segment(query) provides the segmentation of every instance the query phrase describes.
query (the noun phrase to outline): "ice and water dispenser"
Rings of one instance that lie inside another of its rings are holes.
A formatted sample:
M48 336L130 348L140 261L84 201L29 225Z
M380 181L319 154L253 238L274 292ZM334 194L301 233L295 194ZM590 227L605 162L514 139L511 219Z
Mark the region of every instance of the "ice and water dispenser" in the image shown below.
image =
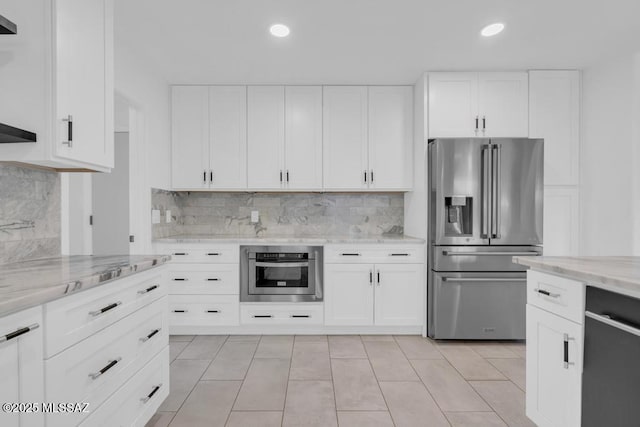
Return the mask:
M472 227L473 221L472 202L473 198L465 196L447 196L445 199L444 209L445 207L445 236L459 236L472 235L473 233Z

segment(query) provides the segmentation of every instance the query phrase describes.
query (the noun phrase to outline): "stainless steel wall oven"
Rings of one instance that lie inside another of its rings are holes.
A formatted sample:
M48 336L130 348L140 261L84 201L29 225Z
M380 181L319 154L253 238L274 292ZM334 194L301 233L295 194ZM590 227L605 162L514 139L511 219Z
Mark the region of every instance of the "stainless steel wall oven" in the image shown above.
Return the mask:
M322 301L323 297L322 281L323 259L323 248L319 246L240 246L240 302L307 302Z

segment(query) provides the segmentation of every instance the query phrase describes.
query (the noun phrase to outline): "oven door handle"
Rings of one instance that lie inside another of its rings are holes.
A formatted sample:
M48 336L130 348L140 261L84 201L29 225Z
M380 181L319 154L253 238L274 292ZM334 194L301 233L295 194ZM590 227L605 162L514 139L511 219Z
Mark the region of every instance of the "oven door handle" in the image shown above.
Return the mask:
M272 262L274 263L268 262L255 262L255 266L258 267L277 267L288 268L303 267L307 267L309 266L309 262L296 262L284 263Z

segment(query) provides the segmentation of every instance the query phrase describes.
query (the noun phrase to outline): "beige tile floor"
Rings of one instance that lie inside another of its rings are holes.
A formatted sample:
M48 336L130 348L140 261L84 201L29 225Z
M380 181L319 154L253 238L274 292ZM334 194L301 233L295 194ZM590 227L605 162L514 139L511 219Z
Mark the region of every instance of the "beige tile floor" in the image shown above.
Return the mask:
M170 336L171 388L169 396L146 427L167 427L231 426L235 427L310 426L370 427L383 426L451 426L455 427L534 426L524 415L525 377L524 343L437 342L417 336L356 336Z

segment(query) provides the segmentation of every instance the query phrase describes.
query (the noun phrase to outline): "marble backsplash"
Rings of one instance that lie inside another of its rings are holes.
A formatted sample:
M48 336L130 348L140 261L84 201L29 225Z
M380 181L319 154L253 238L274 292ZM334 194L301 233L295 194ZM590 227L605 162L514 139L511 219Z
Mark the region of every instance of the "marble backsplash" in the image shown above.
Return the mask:
M61 218L60 177L58 173L40 170L25 168L7 164L0 164L0 263L61 255Z
M356 193L352 194L336 193L234 193L177 192L152 189L152 208L161 211L161 223L153 225L153 239L178 235L238 235L252 237L284 236L291 235L305 236L358 235L402 235L404 226L404 195L400 193ZM254 224L249 221L253 210L259 211L260 221ZM171 210L171 223L166 223L166 210Z

